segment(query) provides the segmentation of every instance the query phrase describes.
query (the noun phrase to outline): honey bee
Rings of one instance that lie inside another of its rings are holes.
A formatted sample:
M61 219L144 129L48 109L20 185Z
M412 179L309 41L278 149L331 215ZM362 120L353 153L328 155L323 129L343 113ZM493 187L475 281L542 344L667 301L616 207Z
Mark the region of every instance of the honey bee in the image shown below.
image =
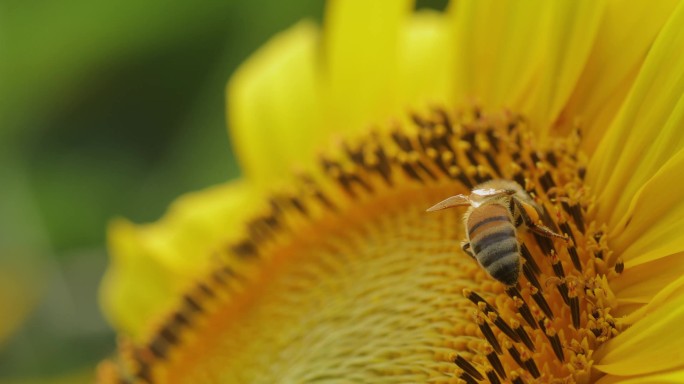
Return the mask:
M469 196L460 194L446 199L426 210L430 212L458 206L468 206L464 219L466 230L467 240L462 243L462 249L473 258L495 279L508 286L516 285L520 272L520 245L517 239L516 228L524 224L530 231L546 237L563 239L567 241L566 237L555 232L541 223L540 218L543 211L520 185L514 181L504 180L491 180L475 187Z

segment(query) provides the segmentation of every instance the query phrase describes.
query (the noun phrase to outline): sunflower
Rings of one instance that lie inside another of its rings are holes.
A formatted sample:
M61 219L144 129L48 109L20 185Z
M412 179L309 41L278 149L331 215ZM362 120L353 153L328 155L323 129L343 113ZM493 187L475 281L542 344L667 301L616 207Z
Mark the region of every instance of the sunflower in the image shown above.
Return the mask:
M100 382L256 383L333 381L348 382L559 382L683 382L684 263L680 263L684 187L673 182L683 173L684 6L671 2L564 1L454 2L443 12L414 10L411 1L339 1L328 4L323 30L305 21L275 37L240 68L228 85L228 119L245 178L180 198L160 222L139 226L119 219L110 228L111 264L102 286L102 308L121 336L119 354L99 366ZM432 204L496 178L518 182L541 208L539 221L565 238L551 239L518 229L521 266L517 285L501 285L460 249L465 234L461 211L424 212Z

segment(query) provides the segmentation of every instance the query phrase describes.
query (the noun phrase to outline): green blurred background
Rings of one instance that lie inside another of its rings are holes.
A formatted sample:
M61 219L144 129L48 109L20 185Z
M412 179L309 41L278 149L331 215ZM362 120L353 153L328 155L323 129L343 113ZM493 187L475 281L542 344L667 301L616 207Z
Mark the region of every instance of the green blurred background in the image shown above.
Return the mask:
M115 335L100 314L97 299L98 284L106 267L105 230L108 220L121 215L139 223L157 220L171 201L181 194L226 181L240 175L225 128L225 83L234 69L271 36L306 17L321 22L324 3L319 0L280 1L276 0L180 2L162 0L64 1L0 0L0 383L91 383L95 364L115 350ZM418 1L417 7L443 8L447 0ZM11 335L2 334L14 322Z
M88 1L84 0L47 1L1 0L0 5L0 285L1 321L21 324L0 344L0 383L91 382L94 364L115 350L115 336L102 317L96 300L99 281L106 266L105 229L110 218L123 215L138 223L157 220L176 196L236 177L239 173L226 132L224 87L234 69L271 36L306 17L320 21L324 2L314 0L282 1L278 0L182 2L159 0Z

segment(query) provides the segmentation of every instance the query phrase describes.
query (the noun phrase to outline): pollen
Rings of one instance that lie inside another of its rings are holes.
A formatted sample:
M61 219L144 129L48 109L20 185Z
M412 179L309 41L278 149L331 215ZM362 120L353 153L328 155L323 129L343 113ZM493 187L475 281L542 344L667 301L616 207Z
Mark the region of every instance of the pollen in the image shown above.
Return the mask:
M176 306L141 346L122 339L118 357L100 365L101 383L258 383L319 381L469 383L589 382L592 378L593 350L622 331L620 320L611 316L617 305L608 283L626 267L611 251L604 225L593 219L594 197L583 181L585 167L577 135L561 138L536 138L524 117L508 112L485 112L475 108L456 110L436 108L342 144L319 159L319 172L296 175L290 188L274 192L262 214L245 223L247 236L216 251L214 265L178 299ZM475 185L494 179L516 180L544 211L538 221L568 240L541 237L521 227L517 230L522 268L517 285L507 287L490 277L460 246L466 235L460 210L427 214L424 210L449 195L468 194Z

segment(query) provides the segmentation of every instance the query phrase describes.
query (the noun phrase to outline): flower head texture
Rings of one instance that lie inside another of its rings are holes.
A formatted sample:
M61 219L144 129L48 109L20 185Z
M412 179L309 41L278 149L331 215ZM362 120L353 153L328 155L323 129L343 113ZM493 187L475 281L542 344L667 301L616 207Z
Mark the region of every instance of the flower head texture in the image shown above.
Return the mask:
M272 383L276 382L589 383L684 382L684 303L683 276L684 185L677 180L684 172L684 7L677 2L561 1L453 1L444 12L415 10L411 1L348 1L330 1L322 28L305 21L275 37L242 66L227 85L228 120L245 178L180 198L158 223L139 226L120 219L110 227L111 264L102 286L103 310L121 335L118 355L99 366L101 383ZM426 209L450 196L464 194L491 180L525 189L525 206L508 197L465 220L466 207L427 213ZM505 268L518 282L508 285L496 280L497 268ZM504 255L512 261L504 266L490 257ZM469 237L470 250L460 244Z

